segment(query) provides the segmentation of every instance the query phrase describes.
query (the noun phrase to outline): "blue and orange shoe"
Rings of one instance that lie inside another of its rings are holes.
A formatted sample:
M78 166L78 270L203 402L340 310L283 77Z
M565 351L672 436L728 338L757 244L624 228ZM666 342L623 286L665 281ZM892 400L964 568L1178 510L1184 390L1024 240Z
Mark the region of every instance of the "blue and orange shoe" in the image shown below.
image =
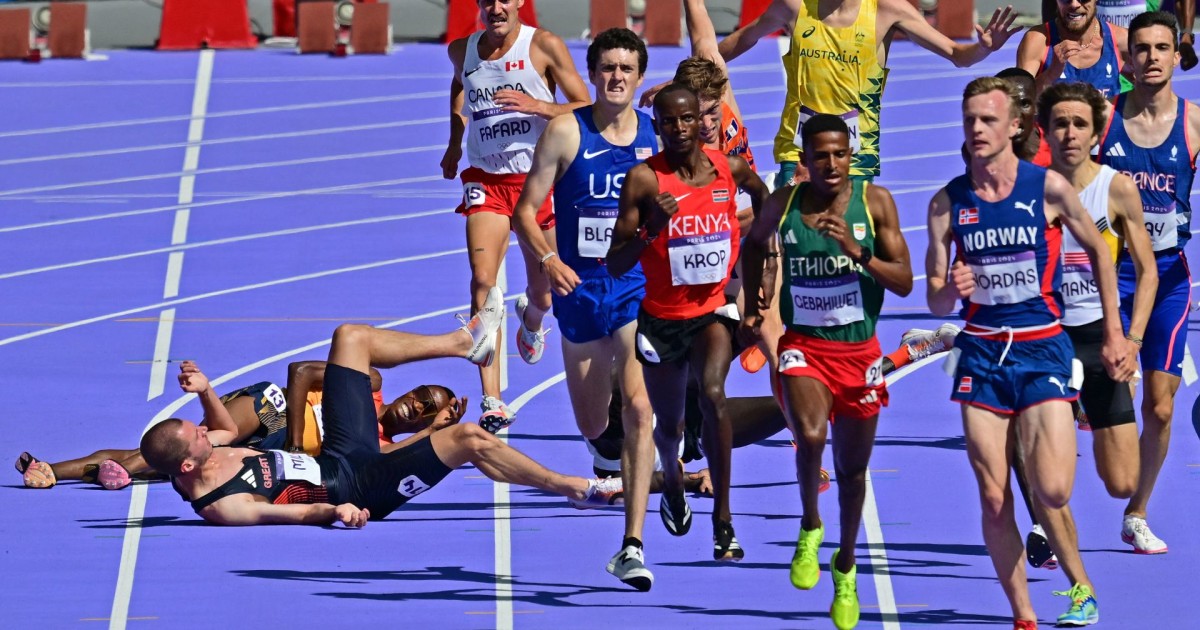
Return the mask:
M1056 621L1058 626L1076 627L1095 624L1099 621L1098 605L1090 587L1080 584L1075 584L1069 591L1054 591L1053 595L1070 597L1072 601L1071 605L1067 612L1059 616Z

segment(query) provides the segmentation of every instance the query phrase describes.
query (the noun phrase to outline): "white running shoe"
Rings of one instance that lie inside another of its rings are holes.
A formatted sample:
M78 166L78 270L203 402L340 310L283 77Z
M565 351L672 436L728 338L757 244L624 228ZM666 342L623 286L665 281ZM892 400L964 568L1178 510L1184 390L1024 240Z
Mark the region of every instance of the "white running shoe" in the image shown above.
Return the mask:
M464 325L461 329L472 337L472 347L467 353L465 358L478 365L485 366L491 365L496 345L495 333L498 329L504 314L504 301L503 294L498 287L493 287L489 292L482 308L477 311Z
M623 482L620 476L614 477L598 478L589 480L589 487L584 498L580 499L568 498L568 502L577 509L590 509L602 507L608 507L616 504L623 499Z
M911 361L917 361L945 351L953 345L953 340L962 330L954 324L947 323L940 326L935 330L911 329L902 334L901 344L907 346Z
M607 566L607 571L623 582L642 592L650 591L653 583L653 575L645 566L643 549L635 546L631 545L625 547L610 560Z
M490 433L495 434L511 425L515 420L515 416L501 399L484 395L480 404L483 412L479 420L479 425Z
M529 306L529 301L527 295L523 294L517 298L515 309L519 324L516 337L516 345L522 359L528 364L535 364L543 357L546 333L549 331L543 326L537 331L530 331L525 324L525 314Z
M1153 534L1144 518L1125 514L1121 535L1122 542L1133 546L1135 554L1153 555L1167 553L1168 547L1166 543Z

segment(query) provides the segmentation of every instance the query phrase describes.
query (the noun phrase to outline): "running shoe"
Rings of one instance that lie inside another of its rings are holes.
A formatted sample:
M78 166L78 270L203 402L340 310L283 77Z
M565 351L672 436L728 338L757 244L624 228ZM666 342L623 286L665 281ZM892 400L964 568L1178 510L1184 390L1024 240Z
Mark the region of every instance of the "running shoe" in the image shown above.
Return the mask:
M496 342L494 333L498 330L504 314L503 295L499 288L493 287L489 292L484 304L469 320L465 322L461 329L472 337L472 345L465 358L478 365L486 367L492 363Z
M99 464L96 479L97 483L107 490L119 490L124 488L132 483L132 479L127 469L119 463L108 458Z
M1096 624L1099 620L1098 604L1089 586L1076 583L1069 591L1054 591L1053 594L1057 596L1066 596L1073 600L1068 611L1057 617L1056 625L1061 626L1075 627Z
M1122 542L1133 546L1135 554L1153 555L1167 553L1168 548L1166 543L1153 534L1144 518L1131 515L1125 515L1121 535Z
M795 588L803 590L811 590L817 583L820 573L820 568L817 555L824 536L823 525L815 530L801 530L790 568L790 579Z
M1034 568L1041 568L1049 570L1054 570L1058 568L1058 562L1041 525L1035 525L1026 538L1026 553L1029 564Z
M1038 625L1036 620L1030 620L1018 619L1014 621L1013 630L1037 630Z
M523 293L517 299L515 307L519 324L516 339L516 345L523 360L528 364L536 364L544 355L545 337L548 330L542 327L537 331L530 331L525 324L525 315L529 305L529 298Z
M479 420L479 425L490 433L495 434L511 425L515 420L515 415L509 409L504 402L497 398L484 395L480 404L483 412Z
M953 324L948 323L940 325L936 330L910 329L902 335L901 344L907 347L911 361L917 361L945 351L952 346L953 339L958 335L961 329Z
M830 615L835 627L841 630L849 630L856 627L860 617L860 607L857 595L856 580L857 567L852 567L850 571L843 574L836 567L836 562L839 551L834 552L830 564L830 568L834 584L835 594L830 610Z
M737 562L744 558L744 552L737 540L731 523L727 521L718 521L714 528L714 548L713 555L715 561L730 561Z
M622 582L642 592L650 591L653 583L653 574L645 567L644 552L642 548L632 545L628 545L611 558L607 566L607 571L616 577Z
M608 477L589 480L589 487L583 499L568 498L568 502L577 509L588 509L612 506L617 500L623 496L623 485L621 477Z
M682 536L689 532L692 519L692 514L686 499L682 491L675 495L664 490L660 502L660 516L664 525L669 533L675 536Z
M819 472L819 481L818 494L823 493L830 489L831 485L831 479L828 471L822 467Z
M1091 432L1092 430L1088 417L1078 399L1071 403L1074 417L1079 431Z
M748 346L740 355L740 363L743 369L748 373L756 373L762 369L767 363L767 358L757 346Z

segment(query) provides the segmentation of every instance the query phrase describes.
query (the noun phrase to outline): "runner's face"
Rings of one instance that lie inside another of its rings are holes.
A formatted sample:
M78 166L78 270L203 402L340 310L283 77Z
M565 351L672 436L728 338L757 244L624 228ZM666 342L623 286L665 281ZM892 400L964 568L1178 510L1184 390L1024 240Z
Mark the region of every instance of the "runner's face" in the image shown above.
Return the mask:
M1015 86L1019 94L1018 100L1018 104L1020 112L1020 123L1021 127L1019 135L1022 138L1026 137L1033 132L1035 124L1035 105L1031 95L1034 91L1034 85L1030 82L1024 79L1016 79L1010 78L1006 79Z
M518 11L524 0L478 0L480 11L480 20L485 26L487 33L498 38L506 37L511 31L519 27Z
M1073 34L1082 34L1092 27L1092 23L1096 14L1096 5L1095 0L1057 0L1059 21L1062 26L1069 32Z
M685 153L695 148L695 143L699 136L699 107L696 97L691 93L681 90L672 93L664 103L655 107L656 127L663 144L664 152Z
M213 446L207 435L208 431L207 427L201 426L184 420L180 430L180 436L188 442L188 457L197 467L203 464L211 455Z
M704 143L708 145L715 145L719 143L719 138L721 119L721 100L712 100L702 99L699 101L700 111L700 134Z
M1088 104L1078 101L1063 101L1053 105L1049 118L1050 127L1047 131L1047 141L1051 149L1053 162L1057 166L1077 167L1091 158L1090 152L1092 147L1098 140L1092 121L1092 110Z
M1017 135L1020 123L1019 118L1011 115L1007 94L998 90L988 92L968 98L963 104L963 127L967 149L972 158L986 159L998 155L1006 148L1011 149L1011 138Z
M833 191L848 182L852 155L848 135L840 132L827 131L816 134L804 149L805 166L808 168L812 185L823 191Z
M1131 61L1135 82L1140 85L1157 86L1169 83L1173 75L1174 68L1180 61L1180 56L1174 44L1170 29L1164 26L1157 25L1140 29L1131 34L1130 51L1132 56Z
M639 61L637 52L621 48L602 51L596 63L596 70L590 73L590 78L595 88L596 100L620 106L630 105L634 101L635 92L642 84L644 77L639 72Z

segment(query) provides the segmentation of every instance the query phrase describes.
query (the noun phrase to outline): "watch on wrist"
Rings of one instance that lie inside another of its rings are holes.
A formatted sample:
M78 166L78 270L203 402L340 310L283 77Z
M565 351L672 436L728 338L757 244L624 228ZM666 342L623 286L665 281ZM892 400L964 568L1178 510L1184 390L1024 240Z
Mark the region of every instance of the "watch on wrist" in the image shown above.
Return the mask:
M861 247L861 252L859 256L855 261L860 267L866 267L873 257L873 253L871 249L867 247Z

